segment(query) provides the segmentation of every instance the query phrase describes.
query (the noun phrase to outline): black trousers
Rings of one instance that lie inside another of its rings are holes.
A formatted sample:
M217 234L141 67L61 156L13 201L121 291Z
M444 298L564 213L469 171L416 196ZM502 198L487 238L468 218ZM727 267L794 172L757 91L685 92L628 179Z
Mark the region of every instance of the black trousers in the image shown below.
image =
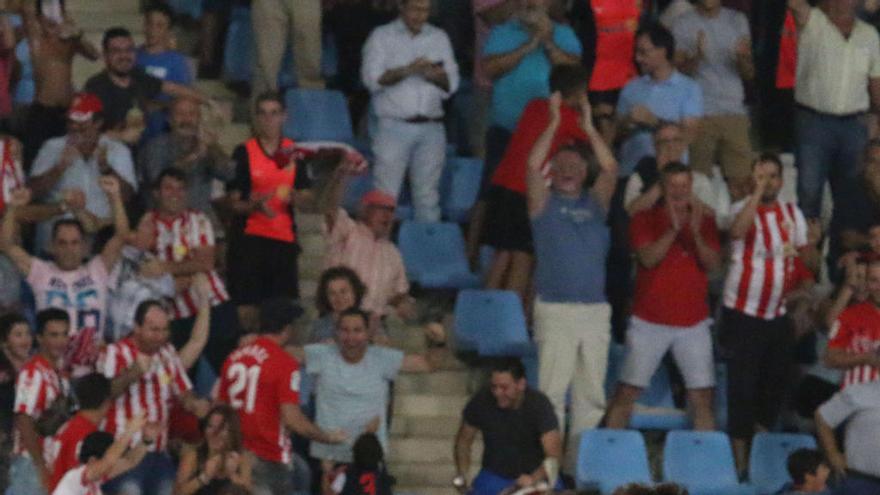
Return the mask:
M792 379L794 343L793 329L788 318L784 316L771 320L756 318L725 307L722 313L722 345L728 350L728 427L730 436L737 439L748 439L752 437L755 425L759 424L769 429L774 426L787 399Z

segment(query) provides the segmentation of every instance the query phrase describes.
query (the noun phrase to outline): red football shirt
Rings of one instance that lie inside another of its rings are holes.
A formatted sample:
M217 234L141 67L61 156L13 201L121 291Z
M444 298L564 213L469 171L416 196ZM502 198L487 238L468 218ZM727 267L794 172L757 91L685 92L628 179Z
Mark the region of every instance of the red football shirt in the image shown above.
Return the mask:
M549 99L534 99L525 108L503 156L492 177L491 183L524 195L526 191L527 163L530 152L535 143L546 128L549 121ZM575 141L587 141L588 137L579 124L580 113L573 108L562 105L560 112L560 124L557 130L548 156L553 156L560 147Z
M653 268L638 267L634 300L633 314L642 319L653 323L674 326L693 326L709 316L708 298L708 277L698 261L695 242L688 226L684 226L663 260ZM652 208L639 212L632 219L629 232L632 250L636 251L658 240L672 226L665 204L661 203ZM718 233L713 216L704 214L700 231L705 242L716 251L721 250Z
M860 354L868 352L880 352L880 310L870 300L849 307L840 315L831 330L828 348L842 349L851 354ZM851 368L845 372L842 387L849 385L877 381L880 377L880 368L864 365Z
M244 441L244 446L262 459L274 462L289 463L291 458L291 444L288 432L282 423L281 408L282 404L299 404L300 375L298 362L270 338L260 337L252 343L233 352L224 363L218 390L218 400L231 405L238 412Z
M66 473L80 465L78 454L82 441L90 434L98 430L98 425L92 422L81 413L77 413L62 426L46 443L45 453L46 463L51 469L49 493L53 492Z

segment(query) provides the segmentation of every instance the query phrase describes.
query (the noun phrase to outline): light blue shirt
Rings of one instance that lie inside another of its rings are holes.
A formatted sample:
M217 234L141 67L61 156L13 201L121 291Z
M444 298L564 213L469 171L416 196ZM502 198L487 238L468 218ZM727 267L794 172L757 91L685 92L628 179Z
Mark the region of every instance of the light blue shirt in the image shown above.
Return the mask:
M703 100L701 88L694 80L673 70L672 75L665 80L655 81L647 74L630 81L622 90L617 105L617 114L621 116L627 114L637 105L645 106L660 119L679 123L686 118L697 118L703 116ZM651 129L635 130L622 144L619 153L620 177L630 176L641 158L655 155Z
M53 202L61 201L64 190L79 189L86 195L86 209L99 218L110 218L112 210L108 198L99 185L100 172L97 160L97 151L88 159L78 158L68 168L44 199ZM106 146L108 163L118 176L136 190L138 184L136 178L130 150L125 144L101 135L97 149ZM49 139L41 147L33 163L30 176L35 177L45 173L58 164L67 141L67 136ZM59 216L43 222L38 225L37 240L38 250L45 250L50 239L52 223L64 216Z
M548 97L550 93L549 80L552 64L543 47L539 45L536 49L525 56L518 65L493 82L491 113L491 125L502 127L510 131L514 130L525 107L531 99ZM531 40L531 34L517 18L492 28L483 49L483 56L499 55L514 51ZM554 44L563 51L572 55L581 56L582 46L571 27L554 23L553 34Z
M396 349L370 345L361 362L351 364L344 360L335 344L314 344L305 346L307 373L315 377L316 410L316 424L326 431L341 429L347 433L347 440L341 444L331 445L312 441L310 451L312 456L319 459L328 459L340 462L352 462L351 450L354 442L373 418L380 417L380 426L377 434L387 454L388 448L386 422L386 414L389 397L389 383L395 379L402 365L404 354Z

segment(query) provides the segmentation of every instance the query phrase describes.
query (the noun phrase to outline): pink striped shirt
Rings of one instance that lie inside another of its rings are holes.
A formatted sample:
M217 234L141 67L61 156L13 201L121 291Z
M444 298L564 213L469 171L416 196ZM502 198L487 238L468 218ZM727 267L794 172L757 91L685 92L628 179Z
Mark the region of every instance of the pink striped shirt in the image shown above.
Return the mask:
M158 422L164 425L163 430L152 449L157 452L162 452L166 448L168 436L167 427L172 401L192 389L192 385L175 350L170 344L166 344L154 355L151 369L136 382L132 383L126 391L113 401L102 424L102 430L115 434L123 432L127 424L133 417L144 414L149 422ZM119 376L135 363L139 352L132 338L129 337L108 346L98 359L97 371L112 379Z
M210 221L204 213L194 210L188 210L169 220L160 218L157 211L149 212L155 225L156 241L154 248L154 253L161 261L176 262L185 261L191 259L193 249L201 247L210 247L215 245L213 229ZM182 319L192 317L197 314L197 303L191 287L176 295L172 302L174 319ZM215 306L230 299L225 285L215 270L211 270L207 275L212 288L211 305Z
M387 312L388 301L395 296L409 291L409 285L401 255L397 247L389 239L377 239L371 230L365 225L350 218L343 209L339 209L333 228L327 235L328 247L324 266L329 267L341 265L347 266L356 272L367 287L367 292L362 303L362 309L381 315Z

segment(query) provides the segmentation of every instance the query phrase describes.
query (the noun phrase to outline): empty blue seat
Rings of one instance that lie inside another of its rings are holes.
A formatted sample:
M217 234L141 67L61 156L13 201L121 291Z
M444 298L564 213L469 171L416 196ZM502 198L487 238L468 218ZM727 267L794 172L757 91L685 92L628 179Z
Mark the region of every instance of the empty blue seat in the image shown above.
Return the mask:
M196 364L195 389L198 395L202 397L210 397L215 383L218 377L213 370L204 357L200 357Z
M168 6L178 15L184 15L196 20L200 18L202 14L202 0L168 0Z
M231 12L229 24L226 31L223 65L224 78L229 81L242 82L247 82L251 80L254 56L254 45L250 9L246 7L234 7Z
M450 157L447 162L441 187L442 209L445 220L462 223L468 221L471 209L476 201L478 196L483 168L483 161L476 158Z
M641 433L631 430L592 429L586 431L581 435L576 472L577 489L599 489L602 494L610 494L618 487L627 483L651 483L651 477L646 446Z
M284 125L284 134L298 141L334 141L354 144L354 137L350 115L345 97L341 92L333 90L307 89L291 89L286 92L285 97L287 105L288 117Z
M738 481L730 441L726 433L714 431L672 431L667 434L663 452L663 472L664 480L684 485L692 495L754 495L754 491L749 485L741 485Z
M458 348L464 350L471 350L485 356L521 356L529 354L531 347L522 306L518 296L514 291L466 289L458 292L454 312L454 330Z
M753 439L750 455L749 470L749 480L759 495L771 494L776 492L786 483L791 481L787 468L787 458L793 451L803 448L816 449L816 441L812 436L804 434L776 433L762 432L756 434Z
M479 286L479 276L470 272L465 253L465 245L460 227L454 223L433 223L404 221L401 226L398 236L398 246L401 252L409 279L425 288L470 288Z

